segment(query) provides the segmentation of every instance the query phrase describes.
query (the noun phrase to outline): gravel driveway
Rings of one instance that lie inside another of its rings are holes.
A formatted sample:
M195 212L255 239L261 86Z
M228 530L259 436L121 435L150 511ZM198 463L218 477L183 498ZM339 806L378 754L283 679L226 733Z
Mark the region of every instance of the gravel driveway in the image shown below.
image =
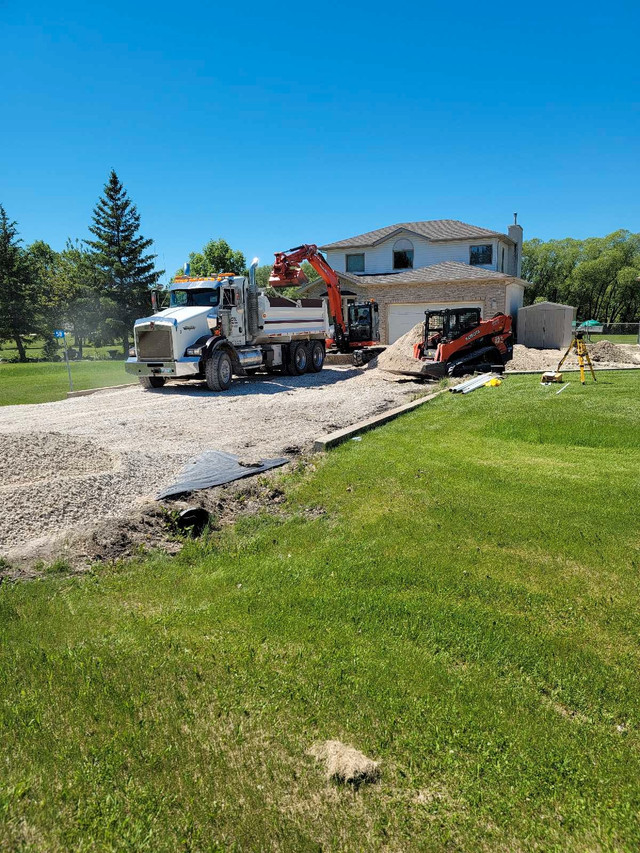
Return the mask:
M51 403L0 408L0 502L5 510L0 516L0 555L27 542L44 541L106 518L118 518L154 495L171 480L189 458L209 448L236 453L245 461L276 455L291 455L309 448L314 438L406 401L415 385L386 382L378 372L328 366L320 373L296 377L264 376L235 380L230 390L221 394L211 393L200 383L171 384L158 391L145 391L137 386Z

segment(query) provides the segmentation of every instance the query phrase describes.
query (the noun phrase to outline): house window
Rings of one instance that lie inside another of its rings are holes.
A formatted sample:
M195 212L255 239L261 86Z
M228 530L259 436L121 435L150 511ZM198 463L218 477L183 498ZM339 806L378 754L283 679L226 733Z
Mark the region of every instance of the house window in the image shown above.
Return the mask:
M505 260L505 251L504 246L501 251L501 271L504 272Z
M365 266L365 256L363 252L359 254L346 254L346 271L355 273L364 272Z
M398 239L394 245L393 250L393 270L413 269L414 259L414 252L413 245L409 239Z
M492 264L492 245L479 245L470 247L470 265L488 265Z

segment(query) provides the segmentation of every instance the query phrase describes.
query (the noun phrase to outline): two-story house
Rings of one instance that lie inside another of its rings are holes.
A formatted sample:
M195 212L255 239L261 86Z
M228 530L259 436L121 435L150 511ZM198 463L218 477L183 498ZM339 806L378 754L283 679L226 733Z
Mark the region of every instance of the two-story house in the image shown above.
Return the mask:
M520 278L523 231L516 221L503 233L471 225L455 220L430 220L388 226L366 233L320 246L331 265L339 275L345 303L374 298L380 306L380 326L382 343L391 343L423 319L427 309L479 306L483 317L489 317L499 311L515 316L522 305L524 290L528 283ZM327 291L321 282L315 281L305 289L309 295L321 295Z

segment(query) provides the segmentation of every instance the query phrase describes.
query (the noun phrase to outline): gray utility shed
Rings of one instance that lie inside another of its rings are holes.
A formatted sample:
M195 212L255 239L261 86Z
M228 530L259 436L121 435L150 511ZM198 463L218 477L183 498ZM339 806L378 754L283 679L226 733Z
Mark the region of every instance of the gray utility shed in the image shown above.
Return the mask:
M576 308L566 305L548 302L543 302L526 307L520 308L517 317L517 342L528 347L546 349L560 349L568 347L572 338L572 324L576 315Z

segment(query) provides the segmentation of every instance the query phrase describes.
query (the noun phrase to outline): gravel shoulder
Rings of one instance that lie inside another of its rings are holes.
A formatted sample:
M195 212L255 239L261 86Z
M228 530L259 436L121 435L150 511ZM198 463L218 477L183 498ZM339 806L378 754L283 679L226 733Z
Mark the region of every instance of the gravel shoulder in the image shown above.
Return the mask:
M320 373L297 377L259 376L236 380L227 393L211 394L202 383L171 384L158 391L146 391L137 386L51 403L0 408L0 500L5 511L0 517L0 555L12 560L24 549L36 552L38 547L108 518L122 518L154 497L162 486L169 484L187 460L207 448L235 453L247 461L278 455L295 455L310 448L314 438L403 403L415 389L414 383L394 384L377 372L329 366Z

